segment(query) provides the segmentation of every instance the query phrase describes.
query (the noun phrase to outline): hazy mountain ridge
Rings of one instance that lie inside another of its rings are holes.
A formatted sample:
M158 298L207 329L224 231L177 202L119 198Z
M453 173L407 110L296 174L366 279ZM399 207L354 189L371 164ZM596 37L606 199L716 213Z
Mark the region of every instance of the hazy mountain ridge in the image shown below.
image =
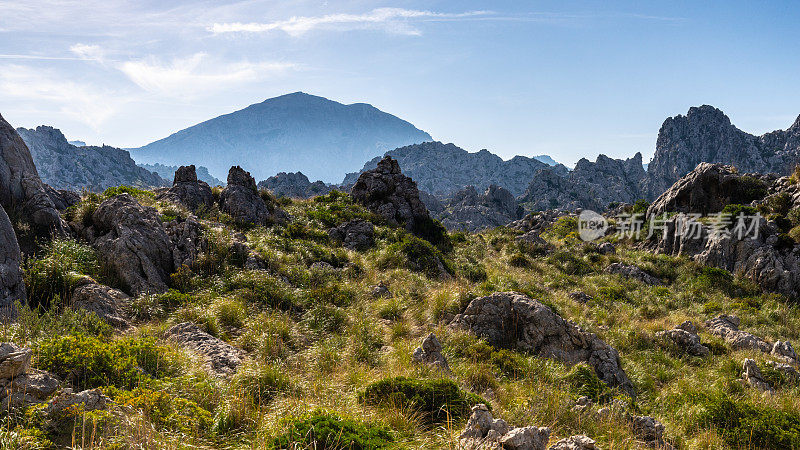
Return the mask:
M142 163L173 165L195 164L206 166L214 177L222 177L233 164L248 167L256 179L264 179L278 172L301 171L312 179L320 179L327 182L339 181L347 172L358 168L366 161L389 150L409 144L433 140L430 135L407 122L367 104L361 103L346 105L320 97L298 92L269 99L232 113L223 115L177 132L167 137L132 151L135 158Z
M159 176L168 181L174 178L175 171L179 169L179 166L169 166L157 163L155 164L137 164L137 165L149 171L157 173ZM221 186L225 184L224 182L210 174L207 168L203 166L195 167L198 180L206 182L211 186Z

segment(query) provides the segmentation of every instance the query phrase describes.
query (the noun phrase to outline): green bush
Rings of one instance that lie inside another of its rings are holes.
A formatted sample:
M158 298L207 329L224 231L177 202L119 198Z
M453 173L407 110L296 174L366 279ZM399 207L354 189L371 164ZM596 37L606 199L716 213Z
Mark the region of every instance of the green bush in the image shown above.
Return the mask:
M437 220L430 218L416 220L411 231L417 236L429 242L442 252L447 253L452 250L452 243L445 227Z
M731 447L800 449L800 414L796 411L786 411L749 403L746 399L717 394L711 395L700 394L693 397L690 401L698 405L701 409L697 419L698 425L704 428L714 428Z
M445 271L452 274L453 270L445 261L440 251L429 242L411 235L405 234L399 241L392 244L388 247L387 251L389 255L400 255L407 265L410 270L423 273L429 277L437 279L440 275L440 267L444 267ZM388 264L380 264L385 267Z
M521 253L515 253L510 256L507 263L513 267L524 268L530 267L531 263L529 259L525 255Z
M768 191L766 183L756 178L749 176L743 176L738 179L730 197L738 203L749 203L755 200L758 200L766 196Z
M758 207L763 214L777 214L778 216L785 217L788 213L792 205L792 197L786 192L773 195L766 199L764 203Z
M93 249L76 241L56 239L47 244L43 249L44 255L40 258L30 260L25 269L25 279L29 304L33 306L41 306L46 308L56 296L65 301L69 299L76 282L84 275L97 277L99 272L99 262Z
M165 429L180 432L191 435L205 435L210 430L213 423L212 414L193 401L175 396L163 390L156 390L137 388L130 392L123 392L114 400L121 405L142 411L147 419L158 429Z
M578 229L578 222L577 217L565 216L560 218L554 223L549 227L548 231L555 236L562 239L565 238L572 233L577 233Z
M632 214L642 214L646 212L650 205L650 203L644 199L639 199L634 203L632 211L631 210Z
M590 264L573 253L568 251L561 250L554 253L547 258L547 262L554 266L567 275L585 275L594 271Z
M372 405L393 406L404 408L412 408L422 414L429 423L442 423L452 419L459 420L470 416L472 406L479 403L490 404L481 397L460 389L456 383L447 379L440 379L432 380L398 377L381 380L368 385L364 391L359 394L359 402Z
M297 306L294 296L288 287L278 279L264 271L254 270L243 270L233 274L225 279L224 287L226 292L232 292L247 302L285 310L291 310Z
M293 389L292 384L287 375L281 370L271 365L248 364L250 365L240 368L231 380L231 386L251 402L258 405L265 405L269 403L281 392L289 392Z
M101 195L103 200L119 195L127 193L138 200L151 199L155 198L155 192L145 190L130 186L117 186L115 187L111 187L105 190Z
M600 380L594 369L586 363L579 363L572 367L565 379L575 393L580 396L587 396L595 402L605 403L611 400L613 396L613 392L604 382Z
M38 358L39 368L52 372L63 379L70 380L71 384L79 389L89 389L104 386L113 386L125 389L133 389L139 382L152 377L161 377L174 373L174 366L166 359L164 349L159 347L152 338L143 339L130 337L109 341L82 334L53 337L42 342L38 349Z
M475 283L479 283L487 280L488 276L487 272L484 265L476 262L469 261L459 265L459 273L466 279L471 282Z
M283 433L272 440L271 447L277 449L286 449L311 448L319 450L337 450L341 449L360 450L373 450L387 448L393 443L394 439L389 430L382 426L364 423L354 420L341 418L333 414L318 410L304 417L286 419L282 425Z
M723 223L729 223L728 228L732 228L736 226L738 222L738 218L740 214L746 217L750 217L756 215L757 209L749 206L738 204L727 204L721 212ZM746 219L745 226L749 226L751 224Z

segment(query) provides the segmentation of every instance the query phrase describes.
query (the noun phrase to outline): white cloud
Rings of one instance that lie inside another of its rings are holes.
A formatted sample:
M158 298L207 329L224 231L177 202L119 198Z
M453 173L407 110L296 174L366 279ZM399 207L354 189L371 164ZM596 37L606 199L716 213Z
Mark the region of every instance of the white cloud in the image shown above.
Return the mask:
M208 29L216 34L239 32L260 33L275 31L282 31L292 36L298 36L317 28L330 28L338 30L369 29L381 29L392 34L420 35L421 31L409 24L408 20L453 19L486 15L491 13L486 11L473 11L462 13L439 13L430 11L414 10L398 8L379 8L364 14L334 14L312 17L296 16L286 20L263 23L215 23Z
M96 129L117 112L118 108L128 100L117 93L113 94L84 84L75 82L64 78L63 74L22 65L11 65L2 67L0 71L0 91L6 96L20 99L21 103L30 102L47 108L86 124Z
M210 63L205 53L197 53L187 58L178 58L166 64L153 57L120 63L117 67L132 81L146 91L170 97L185 98L193 98L214 91L224 90L234 85L257 81L263 78L280 74L297 67L294 63L274 62L264 62Z
M70 51L81 59L84 60L103 62L105 58L105 51L98 45L93 45L78 43L70 47Z

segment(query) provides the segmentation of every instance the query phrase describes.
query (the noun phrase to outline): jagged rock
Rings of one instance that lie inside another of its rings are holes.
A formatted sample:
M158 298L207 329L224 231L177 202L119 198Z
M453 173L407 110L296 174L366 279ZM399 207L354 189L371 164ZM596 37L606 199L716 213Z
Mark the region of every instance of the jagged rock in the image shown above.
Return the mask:
M82 197L78 192L63 189L57 190L46 184L45 188L49 196L57 210L63 212L68 208L77 204L81 201Z
M697 329L691 321L686 321L674 329L656 333L656 337L668 339L687 353L694 356L704 357L710 355L710 350L705 346L701 344L700 338L697 334Z
M593 367L600 379L610 386L619 388L630 395L634 395L633 386L620 365L618 352L595 335L560 317L546 306L521 294L512 292L501 292L472 300L462 314L457 315L449 325L454 328L469 330L498 348L514 348L542 356L556 359L570 365L585 361Z
M66 223L62 220L44 184L40 178L30 152L22 139L14 128L0 116L0 206L8 211L15 211L28 220L40 234L51 233L66 235L67 231Z
M429 212L420 199L416 183L410 178L402 174L398 162L387 156L379 162L376 168L362 173L351 190L351 195L355 201L359 202L375 213L385 218L390 225L402 225L408 230L413 232L426 221L430 220Z
M610 242L606 242L601 244L598 246L598 252L604 255L611 255L616 254L616 247L612 244Z
M696 168L681 178L653 202L647 210L647 216L661 215L665 213L699 213L704 215L721 211L726 204L747 204L766 195L766 183L761 182L753 177L744 177L732 166L720 164L700 163Z
M102 191L110 187L125 185L130 186L160 187L166 185L166 181L158 175L136 165L128 151L104 145L100 147L92 146L77 146L69 143L60 130L47 126L40 126L35 129L18 128L17 131L29 149L42 181L58 189Z
M760 338L755 336L750 333L739 330L740 319L736 316L730 315L721 315L713 319L706 321L706 326L709 332L724 339L734 350L759 350L766 353L771 352L772 346L767 342Z
M103 285L97 283L89 277L83 277L76 284L72 292L70 301L72 308L93 312L100 318L104 320L114 327L123 329L129 326L128 322L124 317L123 311L130 299L125 293L116 289Z
M652 285L662 285L663 283L657 278L647 273L638 267L621 263L612 263L604 269L604 273L617 274L626 278L637 280L645 284Z
M160 191L156 198L159 200L164 200L183 205L192 211L196 211L201 208L209 209L213 206L214 200L210 186L206 183L198 180L195 165L180 166L175 172L174 179L172 187Z
M0 318L14 318L16 314L16 303L24 304L26 300L26 289L22 272L20 268L21 255L15 232L4 209L0 206Z
M762 392L773 392L773 388L769 383L765 381L762 374L755 361L755 360L747 358L743 361L742 370L742 379L754 388Z
M449 371L449 366L446 359L442 353L442 346L434 334L432 333L423 340L421 347L416 348L412 355L412 359L415 363L428 365L445 371Z
M467 423L465 428L460 435L458 439L471 439L480 440L486 438L491 431L495 432L498 438L506 434L510 429L509 425L502 419L495 419L485 404L478 404L472 407L472 413Z
M544 247L548 245L547 241L544 240L537 231L532 230L520 235L515 237L515 241L522 242Z
M775 342L770 353L774 356L785 358L790 360L797 361L798 359L797 355L793 347L790 342L780 341L780 340Z
M510 450L545 450L549 439L550 429L545 427L530 427L515 428L511 430L505 435L499 441L503 449Z
M569 297L573 300L583 304L587 303L593 299L593 297L588 294L584 292L573 292L569 294Z
M429 211L430 214L436 217L443 213L445 209L445 205L437 198L433 195L425 191L420 189L419 194L420 199L424 204Z
M371 294L373 298L388 298L392 297L392 293L390 291L388 286L382 282L377 285L371 287Z
M440 142L425 142L398 148L384 154L398 161L405 174L414 179L419 188L439 198L446 198L467 186L474 185L479 192L486 189L491 185L501 186L511 192L514 197L522 194L538 170L549 166L531 157L518 156L506 161L486 150L470 153L452 144L444 144ZM343 181L343 185L351 185L355 183L360 174L376 167L383 157L376 157L365 164L360 173L350 173ZM552 169L558 174L565 175L569 170L560 164Z
M357 251L363 251L372 247L375 243L374 236L374 224L360 219L355 219L342 224L337 227L329 228L328 233L332 240L339 242L346 248Z
M495 419L492 414L484 404L479 404L472 407L472 414L459 438L461 443L461 448L473 450L484 449L529 450L544 450L549 439L550 429L545 427L530 427L512 428L503 419Z
M49 401L44 411L45 415L52 421L57 421L61 419L68 418L70 413L94 411L104 409L111 403L111 400L107 397L98 389L85 390L75 394L71 389L64 389L61 394Z
M138 166L156 174L164 180L168 180L174 177L175 172L179 169L179 166L164 165L159 163L149 164L137 162ZM203 166L197 166L196 169L197 179L206 183L210 186L220 186L225 184L223 182L210 174L208 168Z
M582 396L577 399L576 404L571 410L575 412L582 413L588 410L593 406L593 402L586 396Z
M560 218L571 214L562 210L555 210L551 209L544 211L537 211L530 213L521 219L510 223L506 226L526 233L533 231L540 233L544 232Z
M575 435L558 441L554 444L550 446L548 450L597 450L596 443L594 440L584 435Z
M203 228L195 216L190 216L185 219L178 218L165 224L165 229L170 239L172 245L173 267L177 269L184 265L191 267L194 262L201 251L207 244L207 240L203 233Z
M275 196L293 198L306 199L330 193L334 188L320 181L311 182L302 172L291 173L281 172L258 183L258 188L270 190Z
M437 216L448 230L461 230L474 232L507 224L522 217L524 211L522 207L518 205L514 197L507 189L494 185L490 185L483 194L478 194L474 186L469 186L457 192L447 200L444 211Z
M676 181L702 162L730 164L738 168L740 172L775 173L787 175L800 160L800 119L785 131L778 130L759 136L754 136L744 132L732 125L729 118L720 110L711 106L704 106L690 108L687 114L669 118L665 120L659 132L655 154L648 167L648 185L646 190L655 197L663 192Z
M0 344L0 380L5 379L10 379L22 374L27 373L30 369L32 353L30 349L21 347L12 343L4 342Z
M169 337L191 349L206 360L207 366L210 373L220 377L224 377L234 373L242 362L244 355L242 351L211 335L203 331L193 323L185 322L176 325L167 330L165 334Z
M101 259L121 282L123 290L132 295L151 293L160 293L166 291L169 278L174 266L172 251L172 243L161 221L159 214L154 208L143 206L131 196L126 193L108 199L102 202L92 215L92 225L82 231L85 237L98 252Z
M649 445L654 446L663 446L663 435L665 428L663 424L655 418L648 416L632 416L630 419L634 434L640 439Z
M800 372L791 365L786 363L781 363L773 361L767 361L767 364L777 371L783 374L796 382L796 381L800 380Z
M0 380L0 400L2 403L2 410L7 410L43 402L55 392L61 384L60 380L49 373L41 370L30 369L25 373L23 373L11 379L4 379Z
M255 181L251 175L238 166L233 166L229 171L227 185L220 195L220 209L229 214L237 221L245 224L266 225L287 220L288 215L274 204L265 202L259 194Z

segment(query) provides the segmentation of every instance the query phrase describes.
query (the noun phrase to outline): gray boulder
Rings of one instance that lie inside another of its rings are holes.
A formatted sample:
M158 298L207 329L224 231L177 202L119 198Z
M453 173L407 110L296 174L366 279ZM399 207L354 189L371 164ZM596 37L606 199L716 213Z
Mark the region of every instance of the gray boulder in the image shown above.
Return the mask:
M626 278L633 279L649 285L662 285L663 283L657 278L649 274L636 266L619 263L612 263L604 269L604 273L616 274Z
M442 353L442 346L441 344L433 333L432 333L423 340L421 347L416 348L412 355L412 359L415 363L428 365L444 371L449 371L449 366L446 359Z
M29 405L43 402L54 393L61 386L61 381L50 373L43 371L34 369L30 369L25 373L23 373L11 379L0 379L0 403L2 406L2 410L8 410Z
M111 400L107 397L98 389L85 390L75 394L71 389L64 389L58 396L49 401L43 412L53 426L63 419L70 419L70 414L79 411L92 411L105 409L111 404Z
M647 444L654 447L663 447L664 442L663 437L665 429L664 425L656 419L650 416L632 416L630 419L632 428L636 436Z
M762 392L767 392L771 393L774 391L772 387L763 377L762 373L754 360L748 358L743 361L742 370L742 379L750 386Z
M4 342L0 344L0 379L11 379L19 375L26 373L30 370L32 352L30 349L21 347L12 343Z
M341 243L343 247L357 251L363 251L368 249L375 245L374 230L374 224L360 219L355 219L342 224L337 227L329 228L328 234L332 240Z
M330 193L334 188L321 181L310 182L307 176L300 172L292 173L281 172L258 183L258 188L270 190L276 196L302 199L306 199Z
M165 230L170 239L172 245L173 267L176 269L184 265L191 267L199 254L207 246L207 240L203 232L203 227L195 216L190 216L185 219L178 218L165 224ZM249 248L244 247L249 253Z
M730 345L733 350L759 350L766 353L771 352L773 346L764 340L750 333L739 330L740 319L736 316L732 315L721 315L705 322L708 332L724 339Z
M130 297L121 291L98 283L88 277L83 277L76 284L72 292L70 302L73 308L95 313L100 318L117 328L124 329L130 326L123 311L130 302Z
M493 449L518 450L545 450L550 434L549 428L532 426L515 428L508 425L503 419L495 418L485 404L479 404L472 407L472 414L465 428L459 436L460 447L466 450Z
M469 330L495 347L516 349L559 360L569 365L585 362L592 366L600 379L610 386L619 388L630 395L634 395L633 385L621 367L618 352L594 334L584 331L573 323L562 318L546 306L521 294L513 292L500 292L472 300L462 314L457 315L450 324L452 328Z
M7 318L12 318L16 316L16 303L24 304L26 300L26 290L25 285L20 267L21 255L15 232L4 209L0 206L0 317Z
M678 326L674 329L656 333L656 337L662 338L670 341L676 345L685 352L693 356L704 357L710 355L710 350L705 346L701 344L700 338L697 334L697 329L690 321L686 321Z
M180 166L176 171L172 187L160 191L157 196L157 200L164 200L183 205L192 211L196 211L201 208L209 209L213 206L214 200L210 186L206 183L198 180L195 165Z
M597 450L596 443L594 440L584 435L574 435L567 438L559 440L554 444L550 446L548 450Z
M233 166L229 171L227 185L220 195L220 209L229 214L238 222L243 224L266 225L285 221L288 217L285 212L274 204L265 202L259 194L253 177L239 166Z
M242 351L203 331L194 324L187 322L175 325L166 331L166 336L194 351L206 360L206 367L210 373L219 377L229 376L234 373L242 362L244 355Z
M444 210L438 217L444 226L450 230L460 230L474 232L507 224L522 217L524 212L523 208L518 205L513 195L507 190L496 185L490 185L483 194L478 194L474 186L469 186L457 192L447 200Z

